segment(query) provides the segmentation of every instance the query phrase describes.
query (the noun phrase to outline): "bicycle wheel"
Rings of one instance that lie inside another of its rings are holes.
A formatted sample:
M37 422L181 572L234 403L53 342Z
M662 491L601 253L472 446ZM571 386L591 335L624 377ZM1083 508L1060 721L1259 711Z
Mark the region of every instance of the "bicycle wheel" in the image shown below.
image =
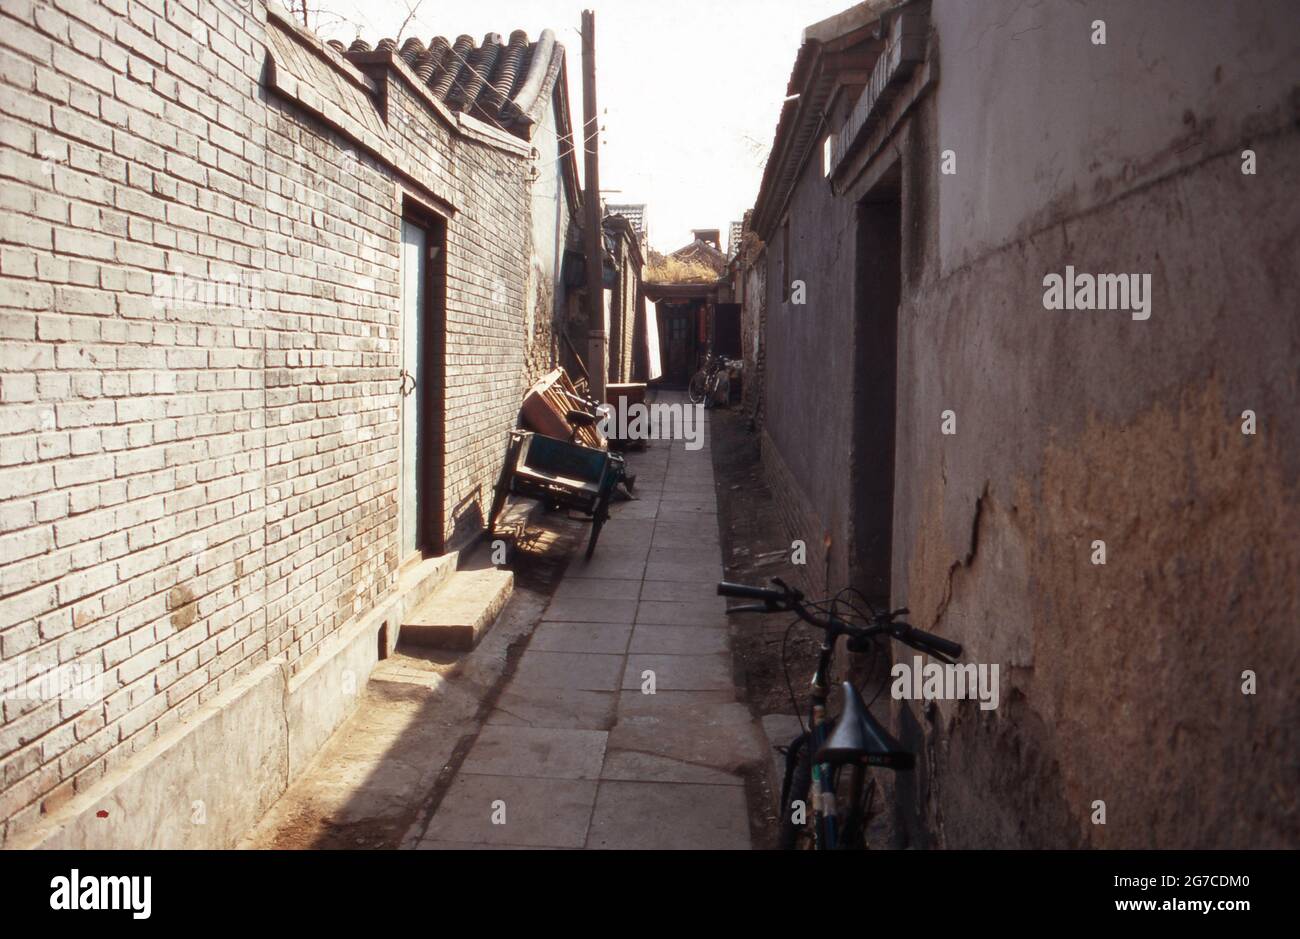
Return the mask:
M810 798L811 780L811 766L808 751L808 739L805 734L791 744L787 756L787 762L780 806L778 845L779 850L810 850L815 848L814 821L813 805Z
M837 790L848 789L837 793L837 801L847 801L847 808L840 814L838 831L840 842L838 847L845 850L866 850L865 830L870 803L866 796L868 787L871 783L866 774L865 767L858 765L852 765L847 774L840 773L840 777L847 776L847 781L837 777ZM838 785L843 781L845 786Z
M729 377L724 371L714 383L711 403L714 408L720 406L727 407L730 403L730 382Z
M689 400L694 404L698 404L703 403L707 395L708 385L708 379L705 371L698 371L691 379L688 388L688 392Z
M812 793L812 776L806 735L793 742L788 752L786 772L782 793L778 847L782 850L815 850L819 848ZM835 810L836 848L842 850L864 850L866 846L865 830L871 801L866 798L872 782L861 765L851 765L845 773L843 766L831 768Z

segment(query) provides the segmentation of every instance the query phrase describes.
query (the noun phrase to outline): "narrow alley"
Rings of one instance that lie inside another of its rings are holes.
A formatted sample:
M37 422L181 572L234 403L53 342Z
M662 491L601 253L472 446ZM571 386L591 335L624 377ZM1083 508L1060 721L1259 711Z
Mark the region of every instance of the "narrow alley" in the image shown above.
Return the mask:
M746 848L751 843L742 769L757 763L762 750L761 735L744 705L736 702L723 601L715 593L721 574L713 474L707 437L704 448L691 453L681 442L664 442L644 454L630 455L639 501L619 504L593 561L572 561L499 702L419 841L418 847L539 846L570 848Z
M1149 900L1145 852L1184 853L1160 883L1201 863L1191 852L1268 854L1298 847L1296 680L1300 667L1300 293L1300 4L1293 0L722 0L479 0L2 0L0 30L0 851L48 850L52 869L20 860L22 900L50 910L123 909L114 870L92 871L79 852L162 852L130 875L165 908L211 880L168 856L184 850L252 887L279 864L327 896L340 852L350 906L405 893L386 863L458 900L459 850L562 850L552 876L567 891L585 864L625 886L633 852L676 851L671 867L757 865L774 882L799 851L866 852L870 860L821 868L886 870L882 892L925 902L951 852L982 852L959 873L963 902L1011 908L1040 881L1059 910ZM1249 903L1250 864L1222 870L1222 904ZM1117 858L1113 884L1080 874L1098 852ZM489 858L488 891L501 864L552 865L538 854Z
M468 659L497 663L500 683L485 714L474 715L475 693L441 696L440 708L414 707L386 720L383 699L364 702L320 757L289 790L246 844L257 847L312 846L298 832L303 815L337 817L353 829L374 832L382 819L402 819L408 828L376 841L342 842L350 847L391 845L412 848L744 849L751 846L751 813L746 787L767 750L761 729L735 691L724 600L715 592L722 570L708 418L697 450L680 441L662 441L627 457L637 500L616 503L594 559L584 561L578 538L553 544L551 551L571 554L549 601L523 589ZM383 662L374 671L371 684L384 688L411 675L410 667ZM504 674L504 641L524 650ZM665 402L685 397L664 392Z

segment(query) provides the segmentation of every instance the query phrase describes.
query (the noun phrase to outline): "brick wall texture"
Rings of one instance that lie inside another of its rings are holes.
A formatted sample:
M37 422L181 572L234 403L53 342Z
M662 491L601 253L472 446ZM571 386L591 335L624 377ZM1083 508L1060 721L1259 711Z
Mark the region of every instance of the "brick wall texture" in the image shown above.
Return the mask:
M226 0L6 0L0 16L0 659L10 679L59 665L99 676L103 694L92 701L5 693L0 738L0 816L5 841L119 765L257 665L280 656L297 672L336 634L395 588L397 566L401 341L399 263L403 201L412 179L308 110L262 86L270 22L261 2ZM447 203L445 535L453 548L477 536L523 388L554 362L553 309L533 310L526 324L525 298L532 253L529 146L490 128L475 134L416 92L401 64L367 70L387 111L388 152L412 154ZM557 139L535 140L542 161L556 162Z

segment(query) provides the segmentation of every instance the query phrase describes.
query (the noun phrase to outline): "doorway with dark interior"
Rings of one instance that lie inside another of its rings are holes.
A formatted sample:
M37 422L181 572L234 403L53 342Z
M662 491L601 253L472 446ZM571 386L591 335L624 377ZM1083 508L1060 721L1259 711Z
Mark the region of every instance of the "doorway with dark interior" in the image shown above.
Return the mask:
M662 387L684 390L696 367L697 343L695 338L696 326L696 303L692 301L662 301L658 304L660 320L660 333L664 351Z
M851 561L854 583L876 607L888 608L891 591L892 543L897 392L897 330L901 285L901 189L899 168L896 163L857 206L856 270L854 332L855 349L854 422L852 469L853 529L851 543Z
M445 530L444 479L446 220L408 201L401 222L400 274L401 278L401 455L399 496L400 562L405 565L443 552Z

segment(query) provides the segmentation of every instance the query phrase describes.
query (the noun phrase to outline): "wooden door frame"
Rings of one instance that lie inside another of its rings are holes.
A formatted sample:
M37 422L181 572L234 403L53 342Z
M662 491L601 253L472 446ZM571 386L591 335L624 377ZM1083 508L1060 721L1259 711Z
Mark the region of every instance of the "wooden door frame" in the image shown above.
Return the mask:
M403 202L400 222L411 224L424 230L426 256L424 265L423 304L419 314L423 321L423 348L419 363L421 380L416 390L420 405L420 421L416 434L421 445L416 455L416 484L421 508L416 523L416 555L437 556L445 552L446 510L445 464L446 423L445 419L446 273L448 220L421 202L406 198Z

